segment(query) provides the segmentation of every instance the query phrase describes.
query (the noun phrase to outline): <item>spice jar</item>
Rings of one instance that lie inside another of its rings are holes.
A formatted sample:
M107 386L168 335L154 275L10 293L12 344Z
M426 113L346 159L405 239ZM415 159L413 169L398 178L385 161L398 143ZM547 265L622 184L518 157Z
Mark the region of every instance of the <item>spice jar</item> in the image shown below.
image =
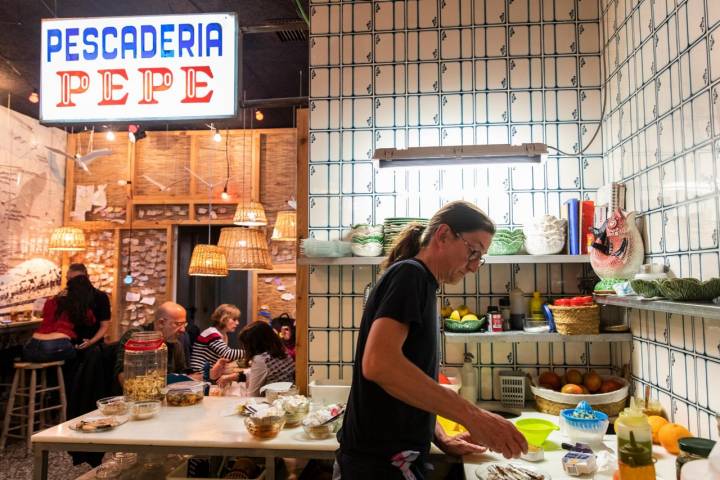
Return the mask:
M707 458L716 442L708 439L690 437L681 439L679 441L680 454L676 457L676 476L678 480L681 478L681 470L686 463Z
M150 331L135 332L126 343L124 349L124 373L123 393L127 400L131 401L162 400L166 383L168 354L166 345L160 332Z

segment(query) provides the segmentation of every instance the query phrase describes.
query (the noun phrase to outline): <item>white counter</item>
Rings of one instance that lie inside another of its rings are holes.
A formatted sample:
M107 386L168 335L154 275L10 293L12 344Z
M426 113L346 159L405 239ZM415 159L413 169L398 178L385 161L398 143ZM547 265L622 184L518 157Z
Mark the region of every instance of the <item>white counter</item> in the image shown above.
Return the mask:
M476 473L479 466L484 463L493 462L514 463L538 469L550 475L553 480L569 480L585 478L593 478L599 480L612 479L616 467L595 474L578 477L569 476L563 470L561 460L567 451L560 449L554 451L546 451L544 460L540 462L528 462L520 459L512 460L507 460L501 454L489 453L478 455L470 455L463 458L465 476L466 480L478 480ZM675 479L675 456L667 453L663 447L654 446L653 455L658 461L655 465L657 479L670 480ZM558 424L559 417L534 411L523 411L520 417L511 421L518 420L522 418L542 418ZM562 442L571 442L558 431L553 431L547 440L553 442L559 447ZM604 444L608 450L615 452L617 448L617 441L615 435L605 435ZM483 405L488 408L494 405Z

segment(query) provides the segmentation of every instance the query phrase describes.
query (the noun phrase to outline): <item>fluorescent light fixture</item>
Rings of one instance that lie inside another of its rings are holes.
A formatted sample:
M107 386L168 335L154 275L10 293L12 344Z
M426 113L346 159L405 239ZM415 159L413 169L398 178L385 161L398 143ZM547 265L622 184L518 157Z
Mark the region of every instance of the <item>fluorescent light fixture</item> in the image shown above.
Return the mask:
M436 166L457 165L461 166L476 165L536 164L543 163L548 152L546 145L541 143L524 143L520 145L499 144L431 147L413 147L405 149L385 148L376 149L372 158L379 163L379 168L394 168L428 166Z

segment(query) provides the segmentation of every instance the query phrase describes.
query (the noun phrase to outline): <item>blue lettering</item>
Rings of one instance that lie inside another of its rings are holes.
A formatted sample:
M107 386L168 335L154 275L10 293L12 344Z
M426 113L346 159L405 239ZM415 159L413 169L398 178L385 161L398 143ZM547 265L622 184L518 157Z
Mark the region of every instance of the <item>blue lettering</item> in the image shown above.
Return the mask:
M160 33L161 39L161 57L174 57L174 50L166 50L166 44L171 43L171 38L169 38L165 35L174 31L174 24L164 24L160 26L161 35Z
M197 26L197 38L197 51L199 56L202 56L203 48L203 32L202 25L200 22Z
M58 29L47 29L47 61L50 62L52 54L56 53L61 51L62 37L62 32Z
M140 39L141 41L141 58L153 58L156 54L156 46L157 36L156 31L154 27L150 25L143 25L140 27L141 35ZM150 36L150 40L148 42L147 38L148 34ZM149 49L146 47L150 46Z
M211 56L210 48L217 48L217 55L222 58L222 26L218 23L214 22L208 24L206 30L206 56Z
M111 50L108 50L108 37L111 36L117 39L117 29L114 27L104 27L102 31L102 54L104 59L113 59L117 57L117 49L116 47Z
M98 55L98 46L96 40L98 36L98 30L93 27L88 27L83 32L83 42L86 47L92 47L92 51L87 48L83 49L83 59L88 60L95 60Z
M194 33L193 28L191 24L179 24L178 29L179 30L178 35L179 39L178 44L179 57L183 57L183 49L186 49L188 53L188 56L193 57L192 49L194 41ZM184 38L184 33L188 33L187 39Z
M132 52L132 58L137 58L137 29L133 26L126 26L122 28L121 35L121 41L122 59L126 58L126 52Z
M65 33L66 53L66 61L75 61L79 60L79 55L76 53L71 53L71 48L78 46L75 38L79 35L79 28L67 28Z

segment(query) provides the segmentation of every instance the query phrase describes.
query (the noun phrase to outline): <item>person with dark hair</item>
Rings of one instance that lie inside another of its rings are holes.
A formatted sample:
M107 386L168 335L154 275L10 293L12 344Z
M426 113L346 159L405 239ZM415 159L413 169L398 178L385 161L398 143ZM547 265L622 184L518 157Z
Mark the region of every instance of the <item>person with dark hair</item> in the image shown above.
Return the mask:
M109 329L111 317L111 310L109 298L107 294L93 286L93 292L92 301L90 305L96 320L93 325L80 327L78 331L78 338L82 340L75 348L82 350L101 342ZM79 276L83 276L89 278L87 269L83 263L74 263L69 266L66 276L68 281Z
M295 336L296 332L295 327L295 320L285 313L275 318L271 322L271 324L276 331L289 355L294 359L296 358Z
M294 382L295 376L295 363L292 357L287 353L281 340L273 329L268 323L261 321L255 321L243 328L239 334L238 339L245 358L250 364L250 370L246 371L248 396L255 397L260 396L260 388L267 384L277 382Z
M79 276L68 280L65 290L47 300L43 308L43 316L41 325L33 334L31 340L23 347L23 360L38 363L71 359L76 356L76 349L73 343L79 338L77 333L79 329L89 327L96 323L96 319L92 311L91 306L93 299L93 287L87 276Z
M485 213L472 204L464 201L455 201L447 204L434 214L426 227L410 224L396 241L389 255L385 271L370 293L364 310L357 342L351 390L342 428L338 434L340 445L336 458L334 477L349 480L375 478L392 479L413 478L423 480L431 441L449 455L480 453L489 448L510 458L527 451L527 442L510 421L478 407L437 383L439 360L437 350L439 329L436 299L436 292L441 283L454 284L480 267L495 232L495 226ZM454 437L448 437L436 422L436 414L462 424L468 431Z

